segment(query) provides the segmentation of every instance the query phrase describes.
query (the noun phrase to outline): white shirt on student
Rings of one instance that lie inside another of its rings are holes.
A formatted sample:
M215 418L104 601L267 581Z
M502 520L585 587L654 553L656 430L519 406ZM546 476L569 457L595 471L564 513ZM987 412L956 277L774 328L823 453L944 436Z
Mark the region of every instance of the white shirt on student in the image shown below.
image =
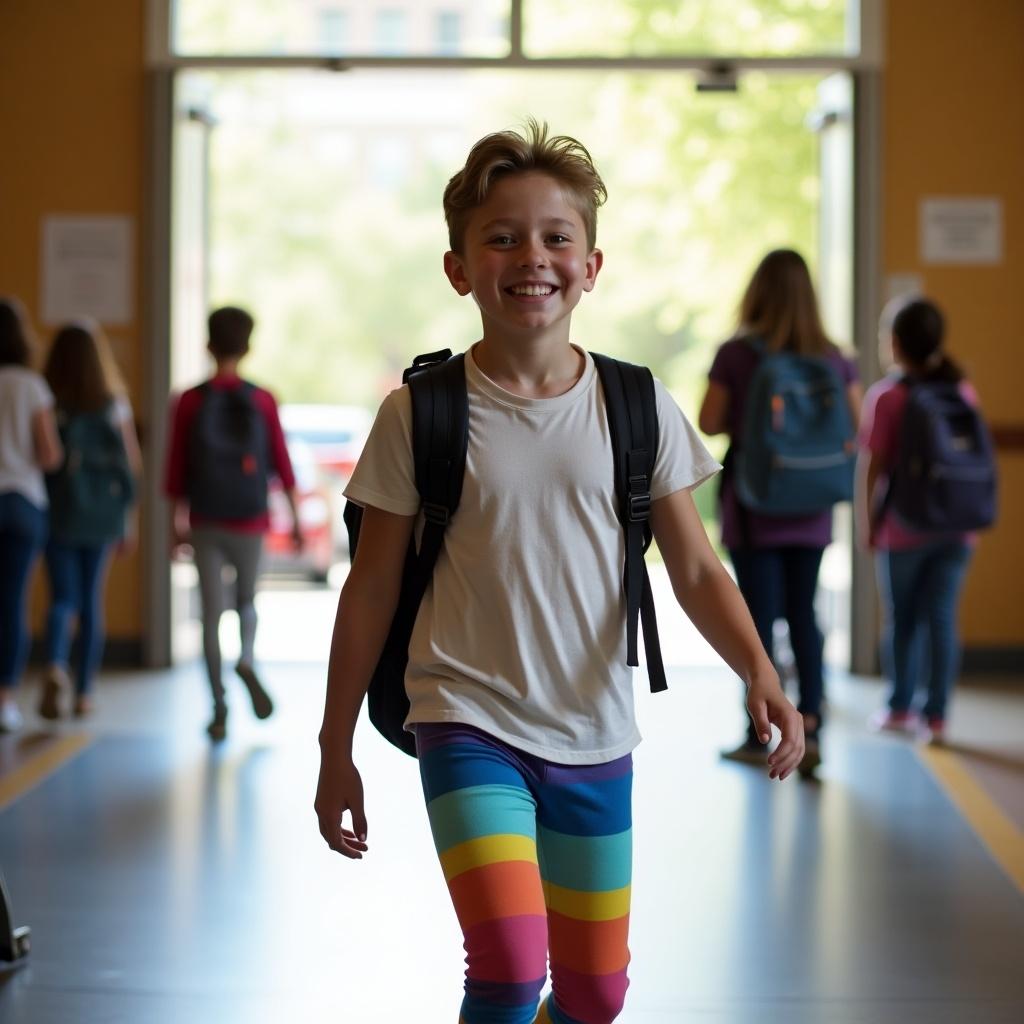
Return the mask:
M626 663L626 608L623 587L624 533L616 514L612 445L599 375L589 353L583 374L571 390L555 398L528 399L505 391L479 371L470 350L465 357L469 412L469 439L463 492L412 632L406 681L411 707L406 728L418 722L456 722L475 726L519 749L561 764L603 763L624 755L639 743L633 700L633 671ZM411 439L411 404L407 386L385 398L345 494L354 501L400 515L417 514L420 503L414 480ZM720 469L666 389L656 381L660 441L651 488L652 500L696 486Z

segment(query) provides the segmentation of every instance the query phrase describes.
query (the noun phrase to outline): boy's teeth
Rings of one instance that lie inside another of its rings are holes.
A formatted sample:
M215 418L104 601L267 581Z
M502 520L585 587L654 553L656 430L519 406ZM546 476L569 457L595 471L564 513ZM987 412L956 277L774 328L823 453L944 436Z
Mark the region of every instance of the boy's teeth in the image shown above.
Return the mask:
M552 286L548 285L524 285L520 286L513 286L511 290L514 294L528 296L537 296L548 295L554 290Z

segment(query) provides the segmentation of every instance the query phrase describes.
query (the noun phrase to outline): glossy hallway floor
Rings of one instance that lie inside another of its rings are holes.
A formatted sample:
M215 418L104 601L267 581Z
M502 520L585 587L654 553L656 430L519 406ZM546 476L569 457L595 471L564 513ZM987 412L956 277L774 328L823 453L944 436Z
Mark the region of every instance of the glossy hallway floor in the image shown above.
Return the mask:
M267 724L253 721L240 686L234 687L230 737L213 751L202 733L207 704L198 668L104 677L100 712L84 729L68 724L47 732L31 715L24 735L0 738L0 858L18 922L31 926L33 949L26 965L0 973L0 1020L5 1024L321 1024L455 1024L461 983L461 942L430 843L414 764L360 727L359 761L366 785L372 853L361 863L346 863L322 845L312 812L323 679L319 665L276 663L264 666L280 710ZM631 980L623 1024L961 1024L1019 1024L1024 1015L1024 683L962 687L953 720L954 750L938 757L898 739L870 734L863 722L882 699L878 681L836 679L831 684L832 721L819 782L771 783L759 770L720 762L716 750L738 737L737 686L722 669L673 669L668 695L638 697L645 741L637 752Z

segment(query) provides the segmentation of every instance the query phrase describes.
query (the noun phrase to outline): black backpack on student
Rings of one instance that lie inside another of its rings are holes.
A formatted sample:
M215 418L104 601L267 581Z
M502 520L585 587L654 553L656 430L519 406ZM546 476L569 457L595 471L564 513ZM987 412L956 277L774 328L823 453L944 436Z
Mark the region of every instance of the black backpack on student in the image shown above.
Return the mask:
M269 446L265 421L254 400L254 385L244 381L234 388L214 388L209 380L200 387L201 400L192 425L188 443L187 482L190 510L202 518L217 520L251 519L266 513L268 505Z
M901 384L909 390L901 426L896 459L881 511L890 507L899 520L917 531L960 532L982 529L992 525L996 517L997 473L993 443L988 429L979 411L964 398L957 382L902 379Z
M407 551L398 606L367 693L370 721L389 742L416 757L414 736L402 729L410 707L404 683L409 643L420 603L432 576L448 523L457 509L461 495L468 441L468 406L463 355L445 350L417 357L402 377L410 388L415 478L425 522L418 550L413 539ZM594 353L594 360L603 385L615 461L614 474L619 516L626 534L624 581L627 603L627 664L637 666L638 620L642 621L651 691L656 692L667 689L650 582L643 556L650 543L650 483L657 451L658 427L654 380L648 369ZM363 509L350 501L343 510L353 557L357 547Z

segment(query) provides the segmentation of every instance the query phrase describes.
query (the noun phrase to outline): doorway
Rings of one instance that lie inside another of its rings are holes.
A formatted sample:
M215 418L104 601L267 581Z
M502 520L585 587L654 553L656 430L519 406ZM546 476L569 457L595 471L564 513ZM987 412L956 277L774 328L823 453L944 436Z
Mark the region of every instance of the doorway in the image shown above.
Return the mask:
M599 287L578 308L573 327L577 343L652 366L694 421L714 348L734 329L736 305L750 272L767 249L784 245L800 249L815 269L828 329L846 347L853 341L853 109L851 76L845 72L749 71L728 88L706 90L697 71L424 69L350 70L179 70L174 87L172 386L202 374L203 317L210 303L251 307L259 322L247 373L270 386L284 405L350 408L369 416L417 352L466 346L478 336L475 309L452 295L439 267L447 242L439 201L444 185L476 137L533 115L586 142L608 186L609 200L599 216L599 241L607 256ZM850 517L838 515L838 542L830 549L822 572L821 607L831 665L849 668ZM301 608L297 621L328 629L345 560L340 536L337 566L320 592L267 587L260 596L272 619ZM187 568L174 569L175 655L190 657L196 645L195 601ZM666 654L670 664L712 664L718 659L684 620ZM699 504L715 537L713 486L696 492ZM682 619L662 578L663 622ZM283 656L286 648L264 630L264 656ZM321 637L291 646L326 656L326 641Z

